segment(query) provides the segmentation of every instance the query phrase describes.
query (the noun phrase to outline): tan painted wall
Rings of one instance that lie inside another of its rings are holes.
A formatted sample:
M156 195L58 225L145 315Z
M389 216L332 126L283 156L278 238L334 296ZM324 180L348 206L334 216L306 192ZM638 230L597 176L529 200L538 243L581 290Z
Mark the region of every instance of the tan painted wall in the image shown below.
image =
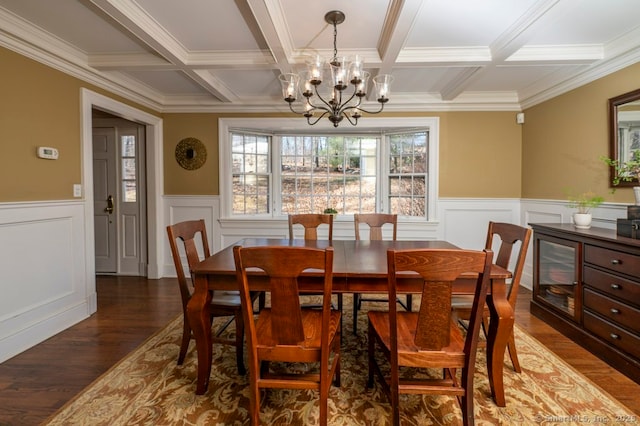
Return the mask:
M2 97L0 104L0 202L72 199L72 184L81 182L80 88L86 87L152 114L157 113L8 50L0 48L1 73L0 90ZM440 151L440 197L520 197L521 127L515 124L514 112L447 112L435 113L386 114L390 116L437 116L441 118ZM165 193L172 195L219 195L217 120L222 114L198 114L164 114L164 151ZM207 163L200 169L191 172L180 168L174 158L176 144L185 137L195 137L203 141L208 151ZM37 146L53 146L60 151L60 159L55 161L38 159L35 154ZM279 114L223 114L227 117L274 116Z
M451 112L441 114L440 155L440 196L447 197L519 198L521 185L521 125L516 124L514 112Z
M211 114L169 114L164 116L164 144L163 148L164 162L164 188L166 194L180 195L219 194L217 133L217 119L212 119ZM177 162L175 158L175 149L180 140L189 137L198 139L206 146L207 157L203 166L196 170L185 170Z
M445 113L410 113L401 116L440 116L440 197L478 197L519 198L521 182L521 127L515 123L515 112L449 112ZM167 194L176 195L219 194L218 169L218 145L217 122L219 114L181 114L164 114L165 190ZM176 144L185 137L199 138L207 146L208 156L205 165L196 171L183 170L176 162L174 155ZM257 115L235 115L225 114L225 117L244 117ZM386 114L386 116L400 116L400 114Z
M72 184L81 182L80 157L80 128L79 87L78 80L44 66L4 49L0 49L0 61L1 65L0 91L2 98L0 104L0 201L12 201L66 199L72 198ZM59 159L55 161L36 158L36 146L49 146L59 149Z
M149 109L145 108L8 50L0 47L0 202L72 199L73 195L73 183L81 183L81 152L80 89L84 87L153 114ZM36 158L37 146L50 146L59 150L59 159L54 161Z
M578 193L591 190L605 197L605 201L620 202L633 202L632 188L619 188L612 195L608 183L608 167L598 158L602 155L609 155L608 124L608 99L639 88L640 64L636 64L526 110L523 128L523 140L522 197L536 199L566 199L568 193Z

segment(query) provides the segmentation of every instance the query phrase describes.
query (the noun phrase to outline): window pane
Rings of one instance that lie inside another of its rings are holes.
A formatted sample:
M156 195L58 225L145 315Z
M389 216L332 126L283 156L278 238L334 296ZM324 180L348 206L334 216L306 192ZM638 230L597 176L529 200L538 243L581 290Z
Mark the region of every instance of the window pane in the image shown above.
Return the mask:
M312 202L312 197L308 196L297 196L296 198L294 207L296 212L301 213L317 213L318 211L314 209L313 200Z
M136 160L133 158L122 158L122 179L136 180Z
M137 190L135 181L122 181L122 190L123 198L122 198L124 202L136 202L137 198Z
M293 195L283 195L282 199L282 203L281 210L283 214L292 214L296 211L295 208L295 196Z
M243 170L243 155L241 154L232 154L232 173L237 174L237 173L241 173Z
M135 157L135 136L121 136L121 152L122 157Z
M268 176L258 176L257 179L256 186L257 184L256 191L257 193L262 194L269 194L269 186L270 180Z
M266 155L257 155L256 158L256 172L259 173L268 173L269 169L269 157Z
M261 136L256 139L256 148L255 152L258 154L267 155L269 154L269 139L265 136Z

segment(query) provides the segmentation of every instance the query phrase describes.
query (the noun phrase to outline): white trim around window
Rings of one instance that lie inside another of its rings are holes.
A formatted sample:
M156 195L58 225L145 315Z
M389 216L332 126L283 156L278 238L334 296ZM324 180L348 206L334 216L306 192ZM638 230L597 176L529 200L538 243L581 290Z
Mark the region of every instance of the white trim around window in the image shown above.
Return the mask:
M218 126L219 132L219 170L221 218L243 220L244 218L232 217L232 182L230 178L232 171L230 136L230 130L241 130L272 133L291 132L299 132L310 129L309 125L304 121L297 118L219 118ZM312 132L317 130L325 134L336 133L354 133L404 130L416 128L427 128L429 132L428 188L427 199L428 205L427 216L430 222L437 222L438 179L439 137L439 117L421 117L401 118L387 117L369 117L359 122L357 127L336 130L331 127L311 128Z

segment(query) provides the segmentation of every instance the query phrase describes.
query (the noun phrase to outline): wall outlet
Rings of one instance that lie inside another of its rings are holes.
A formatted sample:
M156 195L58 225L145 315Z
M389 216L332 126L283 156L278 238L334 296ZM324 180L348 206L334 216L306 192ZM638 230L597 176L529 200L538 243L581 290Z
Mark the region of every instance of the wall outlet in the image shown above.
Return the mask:
M73 196L77 198L80 197L82 197L82 188L81 184L74 184L73 187Z

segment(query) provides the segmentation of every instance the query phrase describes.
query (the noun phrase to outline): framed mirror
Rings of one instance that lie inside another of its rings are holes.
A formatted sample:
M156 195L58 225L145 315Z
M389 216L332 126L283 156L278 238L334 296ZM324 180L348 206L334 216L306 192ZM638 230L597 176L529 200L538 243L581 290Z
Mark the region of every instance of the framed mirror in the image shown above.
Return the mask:
M640 89L609 99L609 126L610 148L610 158L619 161L621 164L631 159L633 151L640 149ZM631 181L621 181L616 187L630 187L638 185L638 179ZM611 166L609 184L613 187L613 180L615 176L615 170Z

